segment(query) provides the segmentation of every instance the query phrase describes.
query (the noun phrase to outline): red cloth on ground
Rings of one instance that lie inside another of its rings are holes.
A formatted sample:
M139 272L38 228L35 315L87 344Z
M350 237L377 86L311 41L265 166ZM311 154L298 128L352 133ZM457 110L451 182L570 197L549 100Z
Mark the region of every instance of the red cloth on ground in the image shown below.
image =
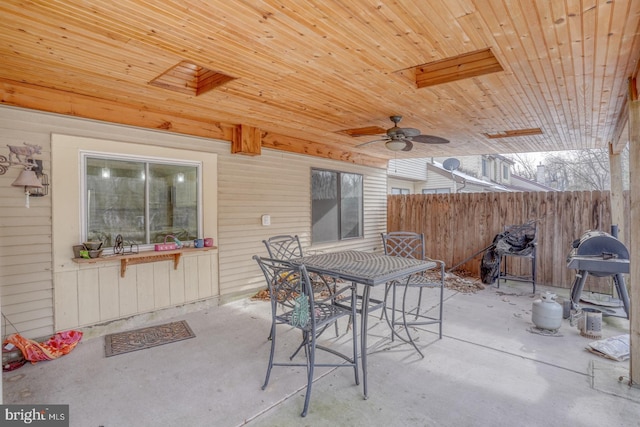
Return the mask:
M46 341L41 343L25 338L18 334L12 334L5 340L5 344L10 343L14 345L20 349L25 359L30 361L34 364L39 361L56 359L68 353L74 349L78 342L82 339L83 334L81 331L71 330L57 333Z

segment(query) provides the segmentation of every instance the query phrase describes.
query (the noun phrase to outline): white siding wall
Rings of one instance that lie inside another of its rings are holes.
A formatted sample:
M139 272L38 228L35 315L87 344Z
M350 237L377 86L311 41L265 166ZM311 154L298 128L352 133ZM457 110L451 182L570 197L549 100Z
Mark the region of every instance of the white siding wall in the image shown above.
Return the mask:
M392 159L389 161L387 171L389 176L395 177L401 179L410 179L416 181L423 181L427 179L427 172L426 163L430 160L426 158L414 158L412 159Z
M21 170L16 166L9 168L5 175L0 175L0 280L2 296L2 312L7 318L20 332L33 336L42 336L52 331L53 316L52 257L51 248L52 242L51 197L31 198L29 209L25 208L25 197L22 189L10 186ZM19 111L0 107L0 155L8 156L8 149L5 145L21 145L25 142L42 146L42 153L34 157L44 160L43 165L45 172L51 177L50 164L50 135L39 123L38 116L21 114ZM4 326L10 334L16 331L3 318L1 334L5 335Z
M231 154L228 142L139 129L0 106L0 147L28 142L42 145L43 153L35 158L43 159L45 172L49 174L51 184L50 193L65 191L56 181L56 171L51 169L51 137L52 133L81 136L148 146L148 155L154 156L154 147L166 147L217 154L217 189L204 186L204 192L215 192L217 197L217 231L204 230L216 238L217 258L206 260L204 270L212 271L211 298L232 298L250 293L264 286L260 271L250 256L267 253L260 241L275 234L298 234L306 250L324 251L337 248L380 250L379 233L386 230L386 170L357 166L346 163L264 149L261 156L254 157ZM200 300L202 295L184 286L181 291L176 291L174 272L168 261L131 267L123 281L119 281L116 267L78 269L69 280L54 280L52 197L32 198L30 210L24 207L24 197L20 189L10 186L20 170L14 166L4 175L0 175L0 282L3 312L22 334L28 337L42 337L53 333L58 326L71 327L75 318L80 326L124 317L173 305L182 301L181 292L185 293L185 302ZM364 174L364 238L310 247L311 220L310 171L312 167ZM179 266L188 272L183 283L203 273L195 257L184 257ZM54 304L54 293L69 292L60 302L67 299L81 288L76 304L66 303ZM56 224L70 221L72 227L77 227L80 213L70 208L65 218L55 218ZM136 280L135 293L138 302L133 305L132 272L144 279ZM261 226L261 214L271 214L271 226ZM157 276L158 283L152 287L148 278ZM178 300L171 298L171 288L177 296ZM102 310L102 314L92 314L92 310Z
M449 189L450 192L453 192L453 180L450 178L436 172L430 171L428 180L420 185L416 190L416 193L422 193L422 188L435 189Z
M202 180L208 184L202 198L203 219L202 223L204 236L217 238L217 155L212 153L163 147L152 147L113 140L73 136L54 133L51 138L52 165L51 170L55 172L55 185L65 191L52 191L53 245L54 329L61 330L89 326L133 315L206 299L219 295L217 250L183 254L175 270L171 259L127 267L125 277L121 277L119 260L79 265L71 260L73 256L71 247L82 242L79 217L81 188L78 177L82 176L78 160L82 151L100 152L175 160L200 161L202 165Z
M393 178L389 177L387 183L387 191L390 195L393 188L408 189L411 195L415 193L415 187L416 183L412 181Z
M219 217L221 293L227 294L263 286L257 265L251 258L254 254L267 255L262 241L270 236L282 234L296 234L300 237L304 251L324 251L337 247L346 249L381 250L378 234L386 229L386 175L384 170L360 167L345 163L263 149L261 156L251 157L236 156L228 161L220 161L219 180ZM364 174L364 238L345 241L338 244L326 244L311 246L311 166L319 168ZM271 216L271 226L261 226L261 217L264 213Z

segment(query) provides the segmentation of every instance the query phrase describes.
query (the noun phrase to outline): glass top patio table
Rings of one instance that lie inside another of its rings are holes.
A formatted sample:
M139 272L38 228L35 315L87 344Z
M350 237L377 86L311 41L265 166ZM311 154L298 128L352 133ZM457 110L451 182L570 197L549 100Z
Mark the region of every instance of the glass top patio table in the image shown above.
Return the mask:
M401 280L414 274L438 267L435 262L391 256L360 251L348 250L307 256L291 260L295 264L303 264L309 271L364 285L362 297L361 334L361 355L363 374L363 381L364 397L368 399L367 378L367 321L369 306L370 287L396 280Z

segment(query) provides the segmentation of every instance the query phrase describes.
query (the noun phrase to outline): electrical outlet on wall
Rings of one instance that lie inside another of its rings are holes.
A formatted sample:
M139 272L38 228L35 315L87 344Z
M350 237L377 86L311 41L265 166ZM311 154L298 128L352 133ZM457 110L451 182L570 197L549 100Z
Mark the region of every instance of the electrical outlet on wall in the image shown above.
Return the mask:
M265 214L261 216L262 225L265 226L269 226L271 223L270 215L266 214Z

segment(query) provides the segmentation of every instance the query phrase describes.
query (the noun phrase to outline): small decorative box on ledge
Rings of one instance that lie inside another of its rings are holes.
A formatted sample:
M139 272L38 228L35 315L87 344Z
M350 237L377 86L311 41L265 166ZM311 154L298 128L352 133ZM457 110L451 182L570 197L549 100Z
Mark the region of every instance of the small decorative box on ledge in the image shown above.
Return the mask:
M182 242L174 236L172 235L168 235L164 237L164 242L159 244L155 244L154 249L156 251L166 251L178 249L182 248ZM173 242L167 242L168 237L174 240Z
M73 258L72 260L78 264L90 264L116 261L120 261L121 265L121 277L125 277L127 267L131 265L170 260L174 260L174 270L178 267L181 255L185 253L200 252L218 249L215 245L210 247L196 248L185 248L172 250L154 251L146 251L135 253L102 256L98 258L92 258L88 259L82 258Z

